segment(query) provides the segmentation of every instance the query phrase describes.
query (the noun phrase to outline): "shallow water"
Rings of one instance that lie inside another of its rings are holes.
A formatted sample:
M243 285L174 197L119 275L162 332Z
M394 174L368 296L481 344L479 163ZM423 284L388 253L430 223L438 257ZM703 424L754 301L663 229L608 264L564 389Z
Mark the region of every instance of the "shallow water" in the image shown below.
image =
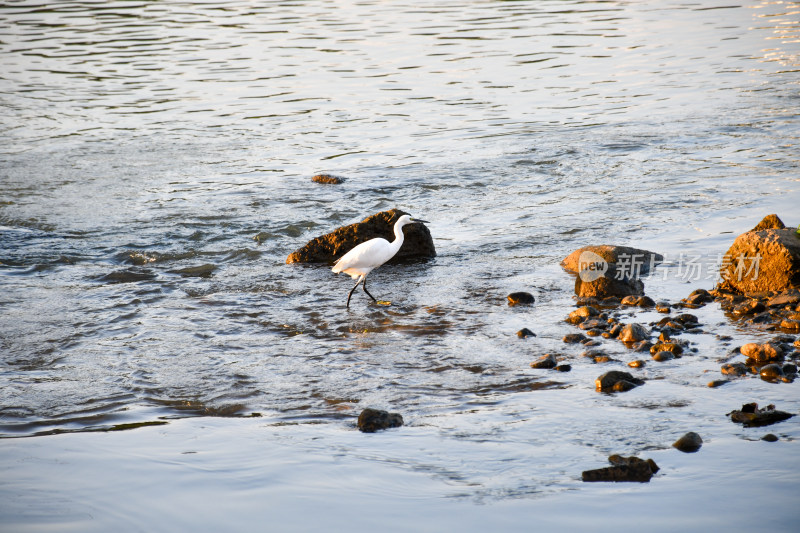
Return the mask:
M644 368L645 386L617 397L594 393L593 378L636 357L611 340L602 347L621 363L590 365L560 339L574 329L562 321L572 307L572 280L557 263L584 244L611 242L655 250L669 260L644 282L650 297L674 301L715 282L714 266L734 238L774 211L789 225L798 224L799 3L531 2L370 2L66 3L53 6L21 1L0 7L0 131L6 142L0 145L0 434L31 439L0 441L8 489L0 514L36 526L54 509L22 497L47 485L48 470L18 468L28 455L58 457L71 442L94 451L91 460L71 456L64 462L96 471L117 460L98 443L111 438L122 454L142 446L145 434L172 439L204 439L213 451L253 461L253 440L271 451L254 462L257 474L282 480L274 505L303 510L293 491L315 484L324 486L307 501L334 502L339 470L327 464L330 450L340 450L340 466L367 470L347 483L349 496L423 494L435 527L454 498L462 511L487 502L513 525L528 518L511 500L585 505L587 495L621 490L677 504L676 488L651 489L669 477L692 485L700 496L715 493L723 471L728 485L775 497L782 465L798 465L795 418L775 427L782 441L769 449L786 461L729 476L730 458L747 460L764 431L741 429L724 415L749 400L800 411L797 385L746 380L708 390L730 348L768 336L733 324L714 304L697 311L707 333L693 336L698 356ZM393 303L379 308L357 293L349 310L343 306L351 280L331 274L327 265L285 265L285 257L312 237L394 206L429 220L438 255L433 261L382 267L370 276L372 293ZM610 453L653 455L666 472L645 488L590 489L578 482L581 470L602 466ZM407 426L367 440L352 425L366 405L403 413ZM156 501L134 490L160 463L137 455L132 461L144 466L120 492L118 518L129 518ZM100 530L111 521L96 487L78 486L74 474L60 471ZM226 488L244 494L259 477L200 456L198 466L227 472ZM668 446L688 429L703 435L702 468ZM570 374L532 370L530 361L551 350L573 357ZM111 434L50 435L161 420L170 424ZM209 484L201 494L191 475L169 485L202 501L221 487ZM535 307L508 308L504 296L518 289L536 294ZM318 171L344 175L345 185L327 186L309 182ZM798 516L792 504L776 513L772 526L785 529ZM320 468L284 471L281 465L305 458ZM179 270L208 264L209 277L183 276ZM630 312L625 321L654 322L657 313ZM732 512L726 525L746 531L748 523ZM800 481L792 476L780 495L796 494ZM522 341L513 334L525 326L538 336ZM691 506L687 519L705 520L704 509ZM189 517L162 509L178 525ZM420 524L406 516L397 527ZM687 272L693 257L702 271Z

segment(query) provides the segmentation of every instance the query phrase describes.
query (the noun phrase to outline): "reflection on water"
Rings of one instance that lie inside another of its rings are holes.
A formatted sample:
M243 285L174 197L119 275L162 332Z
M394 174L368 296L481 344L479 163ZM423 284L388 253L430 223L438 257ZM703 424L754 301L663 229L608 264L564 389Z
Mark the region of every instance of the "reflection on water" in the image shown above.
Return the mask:
M590 389L601 369L562 344L573 281L556 265L566 254L587 243L619 242L674 255L689 251L723 253L733 236L775 211L791 224L799 200L797 151L798 3L766 2L737 6L714 2L378 2L345 2L130 2L8 3L0 6L0 181L0 432L7 437L112 427L158 417L266 415L277 424L295 421L348 423L364 405L401 410L411 425L441 428L442 450L471 435L504 443L497 462L511 454L504 432L547 445L554 412L569 420L564 436L581 460L597 450L634 453L670 439L676 423L724 432L715 416L750 400L723 387L710 396L703 388L726 350L709 335L697 336L700 357L642 371L654 381L629 396L657 394L659 401L630 400L618 432L596 427L597 416L617 418L615 398L597 397ZM349 285L323 265L284 265L285 256L308 239L392 206L429 219L439 256L431 262L383 267L372 275L371 290L393 306L343 305ZM530 361L550 351L574 358L572 372L554 377L529 369ZM696 288L678 279L646 279L648 295L675 300ZM737 329L716 310L702 320L742 342L755 334ZM797 411L797 401L760 382L747 391ZM538 303L524 310L508 308L504 295L517 290L534 291ZM541 475L555 479L577 460L554 457ZM311 184L311 175L324 171L348 177L342 186ZM611 342L602 348L624 363L632 354ZM514 494L527 482L516 479L497 493ZM522 341L513 334L525 326L538 336ZM555 404L546 409L536 402L544 393ZM645 324L655 316L625 316Z

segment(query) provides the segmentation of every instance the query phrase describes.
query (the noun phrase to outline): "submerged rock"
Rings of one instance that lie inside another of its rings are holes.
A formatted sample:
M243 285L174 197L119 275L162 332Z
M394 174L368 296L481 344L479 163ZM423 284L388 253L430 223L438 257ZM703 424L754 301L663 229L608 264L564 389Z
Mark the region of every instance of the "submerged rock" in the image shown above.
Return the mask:
M179 269L171 270L170 273L178 274L183 277L198 277L209 278L218 267L213 264L204 264L201 265Z
M99 281L110 283L126 283L151 280L155 279L157 276L152 270L144 268L132 267L133 268L115 271L98 278Z
M316 183L325 184L341 184L345 182L345 178L328 174L319 174L312 177L311 180Z
M355 246L370 239L379 237L390 241L394 240L393 226L397 219L406 213L398 209L393 209L377 213L366 218L361 222L341 227L330 233L314 238L302 247L290 254L286 259L286 263L307 263L324 262L331 263L342 256ZM405 237L403 245L395 256L389 260L390 264L409 259L420 258L431 258L436 256L434 244L429 230L424 224L419 223L406 225L403 229Z
M655 462L651 459L643 460L636 457L623 457L618 455L614 455L608 458L612 466L593 470L589 470L582 472L582 480L585 482L648 482L659 469Z
M765 381L772 382L776 382L780 380L786 376L781 365L773 363L771 364L767 364L760 368L759 374L761 379Z
M671 445L680 451L687 453L692 453L696 452L701 448L703 441L699 434L692 432L688 432Z
M774 405L770 405L760 410L756 402L743 405L741 410L735 410L729 413L732 421L736 423L742 423L744 427L759 427L774 424L795 416L793 414L777 410Z
M524 305L531 305L535 303L535 299L533 295L527 292L520 291L512 293L507 296L508 304L509 306Z
M369 433L390 428L401 427L404 422L402 416L397 413L390 413L386 411L366 408L359 415L357 424L360 431Z

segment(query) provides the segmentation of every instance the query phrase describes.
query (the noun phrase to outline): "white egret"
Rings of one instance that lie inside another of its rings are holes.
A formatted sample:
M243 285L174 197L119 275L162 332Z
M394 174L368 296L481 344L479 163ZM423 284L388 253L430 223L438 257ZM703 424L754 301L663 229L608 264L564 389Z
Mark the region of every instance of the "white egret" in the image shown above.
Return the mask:
M346 306L348 308L352 294L360 283L365 293L376 302L379 301L367 291L365 281L368 274L374 269L380 266L392 258L400 249L404 241L403 226L414 223L427 223L427 221L415 219L408 215L403 215L395 222L394 231L395 238L391 243L382 238L374 238L357 245L338 260L332 269L334 273L343 272L358 280L349 293Z

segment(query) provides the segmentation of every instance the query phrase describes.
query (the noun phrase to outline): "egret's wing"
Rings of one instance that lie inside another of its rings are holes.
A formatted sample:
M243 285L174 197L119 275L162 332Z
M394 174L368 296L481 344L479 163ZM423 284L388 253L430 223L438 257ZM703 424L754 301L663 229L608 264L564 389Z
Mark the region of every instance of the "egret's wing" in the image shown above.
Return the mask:
M338 260L332 270L336 273L342 272L352 268L360 269L364 268L370 270L385 262L386 249L389 243L385 239L379 238L375 238L357 245Z

